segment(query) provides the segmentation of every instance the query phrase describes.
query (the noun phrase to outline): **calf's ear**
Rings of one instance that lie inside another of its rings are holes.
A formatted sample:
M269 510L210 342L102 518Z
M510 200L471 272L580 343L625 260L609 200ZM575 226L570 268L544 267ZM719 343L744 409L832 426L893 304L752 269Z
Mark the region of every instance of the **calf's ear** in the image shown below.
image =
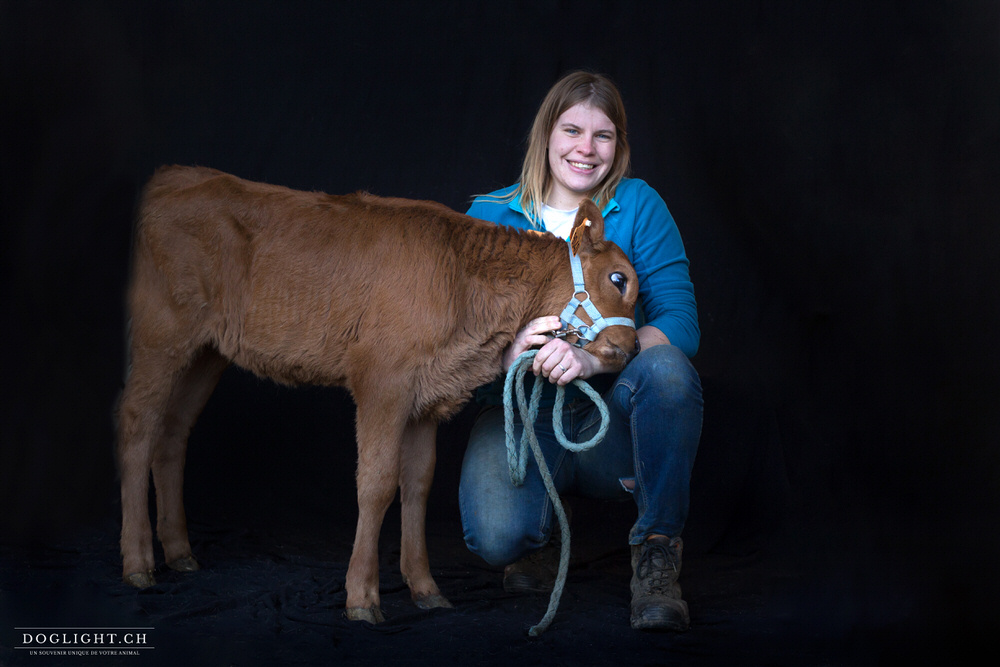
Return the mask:
M578 255L583 251L590 251L594 243L604 240L604 220L596 204L590 198L584 198L580 203L573 229L570 235L570 241L573 253Z

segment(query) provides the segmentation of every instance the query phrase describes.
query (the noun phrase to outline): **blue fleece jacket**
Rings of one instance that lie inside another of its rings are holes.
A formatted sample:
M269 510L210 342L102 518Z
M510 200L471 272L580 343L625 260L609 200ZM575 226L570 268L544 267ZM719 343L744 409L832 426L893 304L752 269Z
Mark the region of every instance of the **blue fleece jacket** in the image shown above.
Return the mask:
M701 339L694 290L689 275L689 264L678 228L664 201L654 189L640 179L623 179L617 187L615 195L602 212L605 219L605 236L624 251L637 272L640 292L636 326L647 324L655 327L690 358L696 354ZM506 203L491 198L510 194L515 185L492 193L490 197L477 197L467 212L470 216L500 224L523 229L544 229L539 221L535 224L524 211L518 197Z

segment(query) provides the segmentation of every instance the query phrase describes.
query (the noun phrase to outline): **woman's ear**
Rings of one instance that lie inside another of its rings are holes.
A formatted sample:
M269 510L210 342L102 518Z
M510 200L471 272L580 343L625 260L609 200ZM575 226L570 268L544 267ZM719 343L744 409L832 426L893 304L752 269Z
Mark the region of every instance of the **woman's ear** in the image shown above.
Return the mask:
M573 229L570 235L570 242L574 254L578 255L583 251L589 251L595 242L604 241L604 220L596 204L590 198L584 198L580 203Z

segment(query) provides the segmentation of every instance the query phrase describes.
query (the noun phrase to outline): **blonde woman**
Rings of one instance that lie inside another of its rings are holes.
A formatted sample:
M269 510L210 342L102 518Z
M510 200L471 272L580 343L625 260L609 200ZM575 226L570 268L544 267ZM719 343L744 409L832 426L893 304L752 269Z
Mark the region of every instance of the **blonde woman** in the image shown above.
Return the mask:
M619 92L607 77L587 72L572 72L558 81L544 99L534 120L519 183L474 200L469 215L518 228L546 230L566 239L581 198L593 198L605 216L605 235L627 253L640 279L640 305L636 323L641 351L620 375L610 375L593 355L547 334L561 327L557 316L539 317L519 332L504 357L505 371L524 350L539 348L532 370L560 386L582 377L600 390L611 411L612 423L605 440L595 448L575 455L556 443L551 425L552 385L544 401L535 427L559 493L605 499L633 500L638 515L628 537L632 552L631 624L635 629L684 631L689 625L689 613L678 583L682 551L681 533L688 513L690 477L701 433L702 399L700 379L689 360L697 351L700 335L693 287L688 274L688 259L677 227L662 198L643 180L628 178L630 159L625 110ZM493 565L504 566L504 588L511 593L551 590L558 567L558 526L536 465L531 461L524 486L515 487L510 483L498 384L479 391L479 401L487 406L476 420L463 463L460 486L460 503L465 539L469 549ZM568 387L564 422L566 435L577 442L590 438L599 426L599 415L590 401L573 401L575 387Z

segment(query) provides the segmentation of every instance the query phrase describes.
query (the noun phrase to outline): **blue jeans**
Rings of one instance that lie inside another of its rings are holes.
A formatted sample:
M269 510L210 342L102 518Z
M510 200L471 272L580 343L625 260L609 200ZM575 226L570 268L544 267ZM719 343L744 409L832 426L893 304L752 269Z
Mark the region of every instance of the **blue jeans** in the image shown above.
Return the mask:
M629 534L629 544L640 544L651 534L679 536L688 514L691 471L701 435L703 402L700 379L687 357L675 346L661 345L643 350L621 373L603 397L611 413L611 424L605 439L591 450L573 454L558 444L553 433L551 410L541 409L535 426L537 437L559 493L602 499L634 500L639 515ZM465 540L468 548L491 564L502 567L547 544L554 522L554 511L531 452L525 482L518 488L511 483L507 455L502 407L490 407L480 414L472 430L461 473L459 499ZM577 443L590 439L600 427L600 413L587 398L567 402L563 414L564 433ZM516 421L518 440L521 433L520 421Z

